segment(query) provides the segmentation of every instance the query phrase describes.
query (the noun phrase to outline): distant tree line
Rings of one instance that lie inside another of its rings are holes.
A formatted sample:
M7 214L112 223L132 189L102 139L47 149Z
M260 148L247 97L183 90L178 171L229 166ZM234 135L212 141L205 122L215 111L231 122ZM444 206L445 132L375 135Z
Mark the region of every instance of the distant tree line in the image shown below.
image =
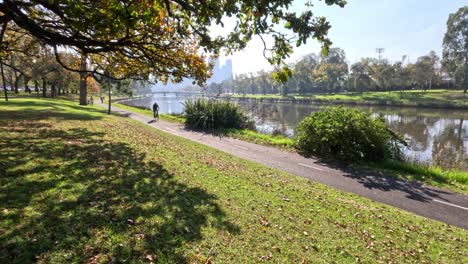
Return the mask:
M412 89L419 89L423 91L435 88L451 88L462 89L467 93L468 83L468 7L462 7L455 13L450 15L447 24L447 30L443 42L443 60L433 51L410 62L406 55L399 60L392 62L386 59L368 58L363 58L359 61L352 64L347 62L344 50L339 48L332 48L327 55L308 54L296 63L290 66L293 75L284 83L277 82L271 77L272 73L262 71L255 73L238 75L233 81L210 84L206 90L215 94L227 93L250 94L280 94L284 96L292 93L296 94L319 93L335 93L349 91L355 92L376 91L402 91Z
M439 56L433 51L426 55L420 57L413 63L409 63L405 55L401 60L392 63L385 59L364 58L353 64L349 65L346 60L345 52L339 48L332 48L328 55L319 56L315 54L310 54L304 57L295 64L290 66L293 70L293 74L286 83L279 83L274 80L269 72L261 71L254 74L240 74L233 81L211 84L206 88L212 93L227 93L231 92L241 94L280 94L284 96L292 93L296 94L319 93L334 93L350 91L354 92L377 91L389 91L415 89L427 90L449 85L450 81L447 73L443 70Z

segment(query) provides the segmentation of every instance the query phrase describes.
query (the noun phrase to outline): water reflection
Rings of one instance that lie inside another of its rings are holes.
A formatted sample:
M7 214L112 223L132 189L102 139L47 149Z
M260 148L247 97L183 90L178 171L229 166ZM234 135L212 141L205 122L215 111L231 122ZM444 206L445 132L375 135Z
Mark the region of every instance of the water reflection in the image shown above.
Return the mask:
M468 170L468 111L435 109L386 107L376 106L352 106L375 116L382 116L390 128L404 136L409 146L405 151L406 158L423 162L427 162L447 168L455 168ZM282 134L293 137L295 127L299 122L312 113L329 106L317 105L285 103L266 103L250 101L240 101L239 103L253 119L259 132L271 134ZM126 104L136 106L150 107L154 101L158 102L161 113L177 114L183 111L183 103L185 99L198 97L198 95L189 95L191 96L172 94L161 94L149 98L127 101Z
M179 114L183 112L183 102L187 99L193 99L201 96L198 94L184 93L161 93L155 94L151 97L149 97L122 102L122 103L130 106L145 107L151 109L154 102L157 102L160 107L158 112L165 114Z

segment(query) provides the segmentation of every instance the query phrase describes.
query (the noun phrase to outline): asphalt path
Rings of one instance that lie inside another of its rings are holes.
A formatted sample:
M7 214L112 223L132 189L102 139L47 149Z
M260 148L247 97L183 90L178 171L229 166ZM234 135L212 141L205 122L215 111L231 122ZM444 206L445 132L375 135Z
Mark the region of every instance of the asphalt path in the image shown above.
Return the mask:
M264 146L227 137L222 137L214 135L185 129L181 124L163 121L151 122L153 118L113 106L112 111L164 131L214 148L233 155L262 164L267 166L321 183L343 191L349 192L423 216L463 228L468 230L468 196L414 182L405 181L383 176L372 170L366 171L361 170L357 171L339 164L323 163L316 159L304 157L298 154L281 150L277 148Z

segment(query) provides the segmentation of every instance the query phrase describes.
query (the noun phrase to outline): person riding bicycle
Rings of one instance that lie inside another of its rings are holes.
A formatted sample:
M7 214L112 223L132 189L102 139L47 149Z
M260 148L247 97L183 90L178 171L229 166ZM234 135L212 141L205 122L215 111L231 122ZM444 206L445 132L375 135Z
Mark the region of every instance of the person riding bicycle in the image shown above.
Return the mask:
M156 101L153 105L152 108L154 116L154 119L157 119L159 116L159 106Z

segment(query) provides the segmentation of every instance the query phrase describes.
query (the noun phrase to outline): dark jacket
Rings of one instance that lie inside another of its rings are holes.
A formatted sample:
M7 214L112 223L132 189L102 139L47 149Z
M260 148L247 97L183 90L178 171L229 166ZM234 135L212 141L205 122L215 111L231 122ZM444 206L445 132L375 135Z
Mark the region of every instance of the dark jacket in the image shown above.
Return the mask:
M155 102L152 107L153 108L153 112L159 111L159 105Z

